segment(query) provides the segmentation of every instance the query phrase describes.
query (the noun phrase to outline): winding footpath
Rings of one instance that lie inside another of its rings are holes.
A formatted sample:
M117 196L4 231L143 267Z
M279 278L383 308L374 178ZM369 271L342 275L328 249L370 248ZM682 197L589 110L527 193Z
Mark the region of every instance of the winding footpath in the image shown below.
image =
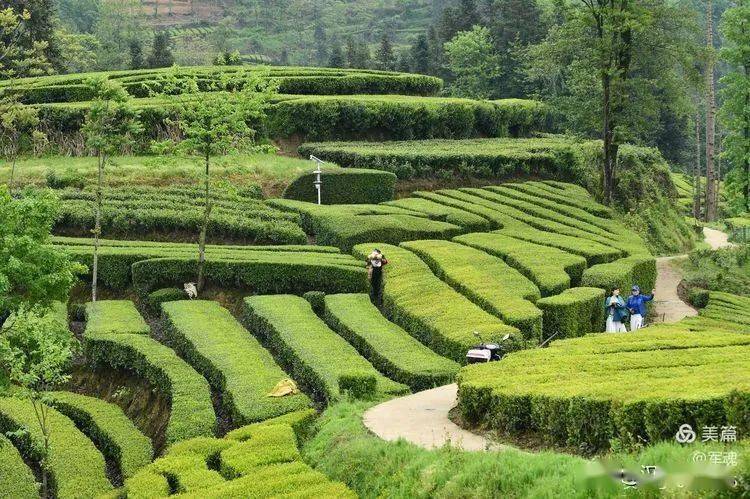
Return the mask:
M426 449L434 449L449 445L468 451L501 450L506 447L493 442L482 436L468 431L458 426L449 419L449 413L457 404L457 384L451 384L387 401L371 408L363 415L363 422L368 429L383 440L392 441L402 439ZM697 315L697 311L678 298L677 288L681 278L679 270L675 265L675 260L686 257L686 254L657 258L657 279L654 292L656 296L655 305L656 317L661 322L675 322L685 317ZM704 228L705 241L714 249L730 246L727 234L717 230Z

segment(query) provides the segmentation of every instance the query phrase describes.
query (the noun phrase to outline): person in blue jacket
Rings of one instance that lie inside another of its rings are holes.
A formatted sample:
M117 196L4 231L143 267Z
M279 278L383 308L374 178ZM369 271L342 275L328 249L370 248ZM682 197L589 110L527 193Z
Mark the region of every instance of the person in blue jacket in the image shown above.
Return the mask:
M653 289L650 295L641 294L640 289L638 285L633 285L631 295L628 299L626 305L631 314L630 319L631 332L640 329L643 325L643 319L646 315L647 311L646 302L653 300L654 294Z

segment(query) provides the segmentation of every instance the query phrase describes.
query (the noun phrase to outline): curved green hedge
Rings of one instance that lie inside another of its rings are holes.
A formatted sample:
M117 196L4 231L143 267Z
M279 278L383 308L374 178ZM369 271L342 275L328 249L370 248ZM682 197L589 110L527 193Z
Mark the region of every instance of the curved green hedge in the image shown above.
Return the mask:
M222 394L222 402L231 416L233 423L241 425L264 420L301 409L309 405L310 401L305 395L299 394L282 397L269 397L268 393L281 381L287 377L268 352L234 318L227 310L214 301L171 301L162 305L164 326L163 331L169 343L200 372L208 379L213 388Z
M483 101L453 98L417 97L398 95L354 95L350 96L314 96L282 100L274 105L270 112L271 122L271 133L276 136L301 136L309 140L347 140L356 139L405 140L438 138L459 139L481 136L494 137L512 136L517 137L527 136L534 132L552 131L551 114L547 105L539 101L512 99L501 101ZM316 145L304 145L299 150L302 155L308 155Z
M426 198L416 197L408 197L384 203L384 205L397 207L421 213L432 219L443 221L462 227L467 230L474 231L485 231L495 228L496 224L484 217L479 215L449 206L441 204ZM411 196L419 196L420 192L415 192Z
M25 464L22 457L11 441L7 439L4 435L0 434L0 497L24 499L37 499L39 496L38 486L33 473L29 467Z
M128 478L134 475L138 470L151 462L153 455L152 445L150 439L141 433L117 405L109 403L99 399L71 392L60 391L51 393L51 405L75 422L77 427L91 439L108 460L114 462L123 478Z
M557 295L544 298L537 301L536 306L543 312L543 340L551 337L556 334L555 339L569 338L603 331L605 322L605 309L604 305L605 291L599 288L585 287L569 288Z
M48 416L52 435L47 462L51 482L50 486L56 497L63 499L85 497L95 497L111 490L112 486L107 478L105 461L102 455L88 438L76 428L72 421L54 409L49 408ZM34 410L30 401L10 397L0 398L0 432L5 433L24 429L28 430L22 435L13 437L15 445L20 449L25 458L38 462L41 458L40 450L43 446L42 434Z
M334 401L341 397L341 377L353 375L368 377L376 382L376 393L381 394L402 394L408 391L407 387L384 377L348 343L328 327L313 311L310 305L304 298L290 295L250 296L244 300L243 321L250 331L262 337L284 368L317 400Z
M437 353L458 362L465 362L466 350L476 343L475 331L481 332L487 341L498 340L507 333L520 334L518 329L504 323L498 318L488 313L435 276L429 267L418 256L404 248L378 243L356 245L352 252L363 259L377 246L390 262L385 271L383 290L383 308L388 318L403 328Z
M350 168L346 169L326 167L321 175L322 186L321 195L321 203L326 204L357 204L378 203L394 199L396 178L394 174L377 170ZM305 173L296 178L285 188L282 197L288 199L317 203L317 191L314 184L317 175L313 173Z
M150 384L170 400L171 408L169 420L164 436L167 444L197 436L212 436L216 421L209 386L205 379L170 349L147 335L128 332L99 332L87 329L84 334L84 348L87 360L91 366L128 370L147 380ZM87 319L94 325L102 322L96 315L115 318L119 315L132 318L137 312L132 302L128 308L127 302L98 302L95 307L87 306ZM127 322L123 321L125 331L139 330L136 323L136 327L129 327Z
M371 302L367 294L335 294L324 296L324 317L329 326L341 335L350 343L380 371L390 378L410 386L415 392L452 382L459 367L457 363L438 355L420 343L397 325L387 320Z
M459 374L459 408L468 421L508 433L533 432L552 443L571 446L590 451L608 449L614 438L627 445L673 439L682 423L693 427L735 425L739 434L750 430L750 365L750 336L708 331L698 334L676 324L665 327L653 326L647 331L617 335L595 335L555 342L549 348L523 351L506 356L502 362L467 367Z
M431 269L435 274L484 310L500 318L506 323L521 330L526 338L538 339L542 331L542 312L532 304L540 298L539 289L528 279L507 264L503 259L455 242L422 240L405 242L400 246L417 254Z

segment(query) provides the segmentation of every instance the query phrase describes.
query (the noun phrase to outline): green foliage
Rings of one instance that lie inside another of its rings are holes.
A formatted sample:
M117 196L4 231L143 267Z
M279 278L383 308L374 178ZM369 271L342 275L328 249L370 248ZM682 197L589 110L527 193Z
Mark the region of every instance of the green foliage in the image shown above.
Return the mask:
M396 176L392 173L374 170L352 168L338 169L326 168L321 175L322 186L321 197L322 204L357 204L378 203L392 200L395 195ZM316 177L315 173L305 173L294 180L286 187L283 193L282 198L317 203L317 191L314 184Z
M448 63L448 67L455 78L451 85L451 90L453 94L480 99L488 98L493 92L493 79L497 78L501 72L500 61L498 56L494 49L492 37L488 28L476 25L469 31L458 32L453 39L445 43L444 47Z
M166 443L170 444L190 437L212 435L216 422L209 386L205 379L170 349L141 332L141 320L134 319L137 313L132 303L101 301L87 306L87 324L92 324L93 330L87 329L84 335L84 348L87 360L91 366L130 370L147 381L157 390L170 400L171 411L165 434ZM101 332L102 317L123 323L123 331L106 328Z
M130 300L100 300L86 303L85 308L86 331L88 335L111 334L135 334L148 336L151 329Z
M53 194L47 191L34 193L27 191L21 199L13 199L5 186L0 186L0 218L3 222L0 226L0 239L4 242L0 251L0 313L14 310L22 303L48 305L55 300L66 301L70 289L75 282L76 278L84 269L81 265L70 261L69 257L49 244L50 231L57 212L57 201Z
M23 152L31 150L37 142L46 140L46 136L42 132L37 130L39 124L38 109L20 103L15 95L11 94L10 96L3 96L0 100L0 149L5 159L11 163L11 176L8 187L13 190L14 173L18 156Z
M49 441L49 450L45 458L44 453L44 437L37 420L36 413L30 401L11 397L0 398L0 433L12 432L11 438L24 457L32 462L45 461L50 478L50 491L60 498L74 498L84 496L94 497L109 491L113 488L106 475L104 458L91 441L78 429L72 421L55 410L48 407L46 414L50 431L53 436Z
M581 336L586 334L599 332L603 329L605 317L604 301L605 293L603 289L595 288L580 287L567 289L558 295L547 297L537 301L536 306L543 311L543 332L542 339L546 340L556 333L555 340L560 339Z
M0 63L0 78L7 81L18 77L44 75L53 72L47 56L47 50L49 46L49 40L39 39L37 34L31 29L32 13L27 9L27 5L19 5L17 11L6 4L0 12L0 53L4 54ZM32 9L35 15L43 14L43 5L34 5L40 9ZM49 16L46 17L49 22Z
M148 305L152 312L157 314L160 312L162 303L183 300L187 298L185 291L177 288L160 288L148 294Z
M397 325L385 319L371 302L367 294L335 294L325 296L325 322L350 343L380 371L390 378L405 384L416 391L423 390L451 382L458 369L457 364L436 354L420 343Z
M243 320L250 331L262 338L266 345L274 352L277 359L286 370L291 373L301 386L317 400L334 401L340 398L339 378L343 375L347 375L367 373L377 379L377 394L401 394L408 390L405 386L385 378L346 341L326 326L324 322L314 314L308 302L302 298L289 295L270 295L245 298ZM335 362L331 362L331 355L335 356Z
M415 254L405 249L381 243L371 243L354 246L353 253L363 259L377 246L390 262L385 271L383 293L384 313L390 319L437 353L458 362L464 362L467 349L477 342L473 331L479 331L487 341L499 340L506 333L521 334L517 329L505 324L470 301L433 274L429 267Z
M93 98L91 105L87 112L85 122L81 130L86 139L86 145L105 161L107 157L121 152L132 145L137 137L144 130L139 121L139 111L133 106L129 95L119 82L100 77L89 80L85 83Z
M163 331L169 344L203 374L216 391L222 393L222 402L233 423L239 425L260 421L304 408L309 402L306 396L301 394L279 397L267 396L279 382L287 377L265 349L239 325L227 310L212 301L177 301L163 304Z
M750 248L746 245L736 247L726 248L715 250L696 250L690 253L688 259L683 265L685 285L689 288L697 288L715 291L723 291L739 295L750 296Z
M437 203L428 199L417 197L410 197L384 203L384 205L397 207L417 212L436 220L443 221L465 228L466 230L485 231L495 227L491 222L482 216ZM414 192L412 196L419 196L420 192Z
M600 288L610 291L615 288L628 289L634 284L638 285L645 291L653 289L656 281L656 263L654 257L637 255L623 258L609 263L595 265L585 270L581 280L581 285Z
M589 451L610 447L610 439L617 438L623 443L651 442L673 438L679 426L686 423L699 428L707 424L746 426L747 416L732 399L747 389L748 380L742 374L750 340L747 335L733 334L719 330L706 331L699 335L692 332L688 324L653 326L649 332L623 335L595 335L555 342L547 350L531 350L510 354L502 362L464 368L459 377L459 405L465 417L474 423L485 423L503 432L532 431L557 444L574 446ZM708 378L698 366L710 367L712 375ZM689 391L691 397L685 397L682 390Z
M70 392L59 391L50 394L50 404L60 412L72 420L85 435L90 438L107 459L115 463L118 471L125 479L133 476L138 470L151 462L153 451L150 439L142 434L117 405L112 404L99 399Z
M31 469L25 464L20 454L10 441L4 435L0 435L0 469L3 479L0 483L0 495L7 497L16 497L20 499L35 499L39 497L38 487Z
M361 372L349 372L341 374L338 378L338 384L340 393L348 396L354 399L369 400L376 398L377 392L377 379L373 374L366 371Z
M500 318L506 323L521 330L525 338L538 339L542 329L542 312L532 304L540 298L539 289L518 271L509 266L503 259L464 245L446 241L408 241L400 246L417 254L431 269L440 278L484 310Z

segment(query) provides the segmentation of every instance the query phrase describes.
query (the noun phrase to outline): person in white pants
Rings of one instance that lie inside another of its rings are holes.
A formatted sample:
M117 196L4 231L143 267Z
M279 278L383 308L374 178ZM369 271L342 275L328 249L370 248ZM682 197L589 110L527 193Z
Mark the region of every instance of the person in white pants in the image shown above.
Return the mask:
M614 288L611 296L605 298L605 308L607 313L606 326L606 333L614 333L625 332L627 331L623 323L623 319L627 318L627 310L625 306L625 302L622 297L618 288Z
M630 322L631 332L640 329L643 325L643 320L647 313L647 309L646 302L653 300L654 292L652 291L650 295L641 294L639 285L633 285L631 291L631 295L628 299L626 305L631 314Z

